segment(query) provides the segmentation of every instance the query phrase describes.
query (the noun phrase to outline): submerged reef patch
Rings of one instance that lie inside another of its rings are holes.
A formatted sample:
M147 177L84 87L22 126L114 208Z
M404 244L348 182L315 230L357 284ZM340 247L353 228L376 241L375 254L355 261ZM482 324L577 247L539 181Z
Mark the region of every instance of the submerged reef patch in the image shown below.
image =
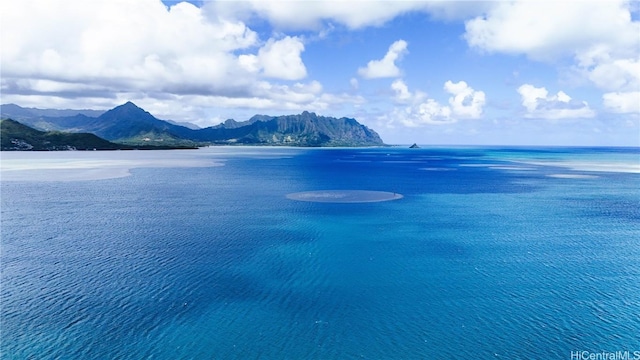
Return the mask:
M319 190L317 191L311 191L291 193L286 195L286 197L292 200L312 202L335 203L357 203L378 202L394 200L403 198L403 195L394 192L359 190Z

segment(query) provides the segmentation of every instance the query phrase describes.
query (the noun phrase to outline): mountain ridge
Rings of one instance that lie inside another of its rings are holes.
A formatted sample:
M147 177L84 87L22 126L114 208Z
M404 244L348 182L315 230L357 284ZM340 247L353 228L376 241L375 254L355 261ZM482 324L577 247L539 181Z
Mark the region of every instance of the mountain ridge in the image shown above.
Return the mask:
M332 146L380 146L384 144L377 133L354 119L345 117L339 118L320 116L312 112L305 111L300 114L275 116L263 115L256 115L245 121L227 120L223 123L205 128L195 129L158 118L129 101L102 113L95 118L80 113L70 116L37 116L33 111L14 104L1 105L0 110L2 118L6 113L5 108L9 106L9 113L21 113L20 122L39 130L52 131L88 132L110 141L131 145L149 145L190 146L243 144L247 145ZM73 110L64 110L69 114ZM28 111L19 112L20 108ZM55 109L48 109L50 114Z
M8 118L16 120L26 117L40 116L43 117L57 117L72 116L80 114L90 117L97 117L106 112L102 110L82 109L44 109L29 107L22 107L16 104L10 103L2 105L2 114Z

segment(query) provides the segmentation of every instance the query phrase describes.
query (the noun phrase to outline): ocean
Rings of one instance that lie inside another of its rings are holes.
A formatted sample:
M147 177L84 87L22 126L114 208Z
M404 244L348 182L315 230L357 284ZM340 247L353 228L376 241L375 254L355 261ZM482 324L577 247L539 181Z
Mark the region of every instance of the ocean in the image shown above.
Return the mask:
M248 147L214 147L195 150L87 152L2 152L1 213L0 359L585 359L605 352L640 360L640 148L505 148L495 147L355 148L315 149Z

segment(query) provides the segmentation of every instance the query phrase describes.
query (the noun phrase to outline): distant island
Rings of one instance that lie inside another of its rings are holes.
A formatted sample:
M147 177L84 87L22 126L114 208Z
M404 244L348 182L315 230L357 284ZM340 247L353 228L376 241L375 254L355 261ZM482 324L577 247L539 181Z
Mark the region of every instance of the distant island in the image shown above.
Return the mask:
M380 146L385 145L376 132L351 118L338 118L319 116L311 112L306 112L296 115L274 116L256 115L246 121L240 122L230 119L218 125L201 129L171 121L159 120L130 101L105 112L93 110L63 110L24 108L14 104L1 105L0 109L1 119L11 119L3 121L2 136L2 150L54 150L73 149L178 148L214 145L260 145L313 147L342 146L346 147L369 146Z

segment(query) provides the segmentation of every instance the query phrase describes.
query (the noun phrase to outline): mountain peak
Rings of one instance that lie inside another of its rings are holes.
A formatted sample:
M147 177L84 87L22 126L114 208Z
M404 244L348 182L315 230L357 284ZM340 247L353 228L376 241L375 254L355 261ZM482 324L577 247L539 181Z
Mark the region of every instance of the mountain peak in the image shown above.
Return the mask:
M124 104L116 107L106 112L96 119L100 125L96 132L96 134L110 140L132 137L142 132L148 132L157 127L165 127L169 124L157 119L152 115L143 109L129 101Z
M115 109L119 108L128 109L138 109L143 110L143 109L137 106L137 105L130 101L127 101L127 102L121 105L114 108Z
M310 117L312 118L316 118L318 117L316 113L314 112L310 112L305 110L299 115L306 118Z
M132 102L128 101L121 105L117 106L103 114L102 117L106 117L113 116L116 114L119 116L128 116L141 117L147 119L152 119L150 118L156 119L152 115L143 109L139 107Z

